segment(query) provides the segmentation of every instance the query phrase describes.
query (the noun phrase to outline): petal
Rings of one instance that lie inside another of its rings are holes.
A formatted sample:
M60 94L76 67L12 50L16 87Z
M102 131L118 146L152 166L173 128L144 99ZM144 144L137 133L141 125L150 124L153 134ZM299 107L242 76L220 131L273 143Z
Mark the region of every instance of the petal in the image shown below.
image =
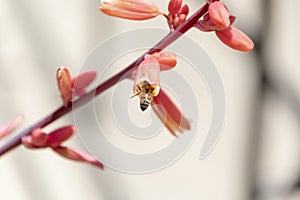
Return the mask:
M236 18L236 17L232 15L231 14L229 18L230 22L230 24L231 26L234 22Z
M24 135L21 139L22 144L27 148L31 149L38 148L40 148L34 145L33 144L31 138L31 136L30 138L27 134L25 137Z
M183 14L187 16L189 13L189 6L186 4L182 6L179 12L179 14Z
M209 15L212 22L220 28L223 29L227 28L230 24L229 15L229 13L227 9L223 3L218 1L215 1L209 5Z
M202 31L207 32L218 30L223 30L223 28L221 28L215 24L214 24L210 18L209 14L208 13L204 15L203 19L199 20L198 21L194 26L198 29Z
M146 55L144 59L138 67L137 67L135 80L134 87L134 91L136 91L136 88L135 88L138 83L145 80L151 84L155 84L158 85L160 81L160 66L158 61L154 56L150 55Z
M87 93L87 89L84 88L82 89L77 88L75 92L74 90L74 94L77 96L81 96Z
M33 130L31 134L29 135L31 138L32 144L39 147L47 147L46 143L48 139L48 135L43 132L41 128L36 128L38 129Z
M168 11L169 11L171 15L175 15L178 14L181 8L182 2L184 0L170 0L168 6Z
M58 146L63 142L70 138L72 136L76 129L75 130L75 126L68 126L61 128L54 131L49 134L46 142L46 146L54 148Z
M87 71L86 71L73 78L72 81L73 89L76 95L82 95L85 88L90 84L91 84L96 77L96 71L94 70L89 70Z
M19 125L23 118L23 115L20 115L20 114L16 116L12 119L6 124L1 127L0 128L0 139L1 139L8 135L9 134Z
M23 136L21 139L21 140L23 144L26 148L40 148L47 147L46 143L48 136L44 132L43 133L41 128L36 128L38 129L33 130L30 135Z
M230 27L222 31L216 31L216 34L219 39L225 44L230 47L236 50L247 52L251 51L254 47L254 43L253 42L246 34L235 28L231 26Z
M180 14L173 19L174 28L176 28L184 22L185 22L186 18L186 15L182 14Z
M185 118L179 109L176 105L166 93L165 91L161 89L160 92L157 97L154 98L152 104L153 102L152 107L153 109L160 119L165 125L168 130L175 136L177 131L181 132L181 133L185 130L190 130L190 125L189 121Z
M65 107L72 99L72 89L71 74L68 68L64 67L60 67L59 69L58 67L56 74L57 84L63 100Z
M79 161L89 163L102 169L103 169L103 164L97 160L97 159L90 155L81 151L67 147L62 146L58 146L54 148L52 148L54 151L62 156L71 160Z
M161 14L157 6L153 3L149 1L145 0L113 0L109 1L106 0L102 1L102 6L98 8L101 11L105 14L112 16L117 17L134 20L142 20L149 19L155 17L160 14Z
M158 61L160 66L160 70L169 70L176 66L177 62L176 54L169 52L164 51L162 52L152 54Z

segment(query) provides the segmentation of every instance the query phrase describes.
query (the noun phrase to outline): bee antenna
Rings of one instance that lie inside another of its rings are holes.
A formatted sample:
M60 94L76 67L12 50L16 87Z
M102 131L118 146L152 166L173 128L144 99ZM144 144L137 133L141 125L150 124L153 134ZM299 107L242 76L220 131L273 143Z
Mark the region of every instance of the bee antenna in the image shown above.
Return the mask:
M141 92L137 93L130 97L130 99L131 99L139 95L140 93Z

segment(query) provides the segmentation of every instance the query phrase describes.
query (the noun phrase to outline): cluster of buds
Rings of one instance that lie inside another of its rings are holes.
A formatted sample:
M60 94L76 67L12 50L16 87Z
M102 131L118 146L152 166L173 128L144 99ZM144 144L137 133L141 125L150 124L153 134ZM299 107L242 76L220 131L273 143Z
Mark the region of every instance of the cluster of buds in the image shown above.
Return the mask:
M184 4L183 6L183 0L170 0L168 7L169 14L167 16L168 23L171 31L172 31L175 29L186 20L186 18L189 12L189 8L187 4Z
M161 15L165 16L171 32L176 29L183 33L192 27L195 27L202 31L209 32L213 31L222 42L233 49L246 52L251 50L255 47L252 41L246 34L232 26L235 17L230 15L226 6L218 0L206 0L206 4L187 20L189 9L188 4L183 4L183 0L170 0L168 6L168 14L161 12L155 4L147 0L102 0L102 6L98 9L107 15L134 20L146 20ZM176 55L169 52L157 52L152 54L146 54L143 61L140 63L128 78L134 80L134 96L139 96L140 100L140 108L144 111L150 106L171 133L176 137L178 132L182 133L186 130L190 129L190 123L178 107L172 100L161 86L160 81L160 75L161 71L173 69L177 65ZM103 164L91 155L61 144L67 140L75 133L75 126L66 126L46 134L41 128L29 129L28 135L22 135L21 141L24 146L31 149L50 148L55 152L66 158L77 161L86 162L103 169ZM57 71L56 75L57 83L63 102L62 110L68 109L76 96L81 96L87 92L87 87L96 78L96 70L86 71L73 78L68 68L64 67L60 67ZM22 115L18 115L5 125L0 128L0 139L4 138L18 125L22 118ZM153 47L154 50L162 49L169 44L173 41L166 39L165 44L163 48ZM175 35L175 31L167 36ZM112 81L111 86L116 83ZM11 146L16 145L11 142ZM124 73L128 72L126 68ZM114 80L113 76L110 80ZM184 26L184 29L179 28Z
M68 104L72 101L74 96L80 96L86 93L86 87L95 79L96 75L96 71L94 70L85 71L77 76L72 78L70 71L67 67L61 67L57 69L56 76L57 83L59 91L60 91L64 106L68 106Z
M26 147L30 149L51 148L55 152L64 157L71 160L89 163L99 168L103 169L103 164L96 159L92 156L79 150L62 145L63 142L69 139L73 135L76 130L74 126L66 126L53 131L48 134L44 133L41 128L37 128L32 131L29 135L26 135L21 138L22 144ZM86 87L95 79L96 73L94 70L87 71L82 73L76 77L72 78L69 69L65 67L60 67L57 71L56 77L58 85L64 104L64 106L68 106L72 99L74 95L80 96L86 93ZM23 117L22 115L18 115L6 124L0 127L0 139L1 139L8 135L15 129L22 119Z
M102 0L102 5L99 10L108 15L123 18L134 20L143 20L153 18L159 15L162 15L166 17L167 21L170 31L174 31L179 25L186 21L189 12L189 8L187 4L183 4L183 0L170 0L168 6L168 14L161 12L155 4L149 1L145 0ZM254 44L250 38L246 34L231 25L235 21L235 16L230 15L228 9L223 3L218 0L206 0L206 3L209 5L207 13L193 26L204 32L214 31L219 39L226 45L236 50L246 52L250 51L254 48Z
M236 17L229 14L229 12L227 8L222 2L218 1L212 1L206 0L209 5L208 12L204 15L202 19L198 21L194 26L200 30L207 32L214 31L219 39L225 44L230 47L236 50L246 52L250 51L254 48L254 44L250 38L246 34L234 27L232 25Z

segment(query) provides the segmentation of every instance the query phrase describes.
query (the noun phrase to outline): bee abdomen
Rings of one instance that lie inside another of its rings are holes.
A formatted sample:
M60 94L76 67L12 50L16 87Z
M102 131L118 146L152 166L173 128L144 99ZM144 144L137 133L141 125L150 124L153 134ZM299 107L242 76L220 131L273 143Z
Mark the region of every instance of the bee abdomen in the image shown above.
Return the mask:
M141 110L144 111L148 108L149 104L147 103L145 103L141 102L140 105Z

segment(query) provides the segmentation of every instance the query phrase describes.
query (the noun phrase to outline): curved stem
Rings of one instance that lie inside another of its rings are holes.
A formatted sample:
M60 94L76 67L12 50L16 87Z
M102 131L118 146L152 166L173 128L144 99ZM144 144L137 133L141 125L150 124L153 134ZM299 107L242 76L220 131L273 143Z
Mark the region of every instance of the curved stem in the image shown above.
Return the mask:
M121 71L104 82L99 85L94 89L82 96L75 100L67 106L62 106L56 110L45 117L41 119L26 129L22 131L0 148L0 156L16 147L21 144L21 138L26 135L30 134L33 130L40 127L44 127L62 116L68 113L73 109L75 109L85 104L94 98L94 96L100 94L107 89L114 85L119 81L123 79L124 75L129 71L133 69L140 64L143 60L145 55L154 53L159 52L165 48L181 36L191 28L198 20L201 17L206 13L208 9L208 5L206 4L198 10L189 18L174 31L165 36L163 39L141 56L138 59Z

